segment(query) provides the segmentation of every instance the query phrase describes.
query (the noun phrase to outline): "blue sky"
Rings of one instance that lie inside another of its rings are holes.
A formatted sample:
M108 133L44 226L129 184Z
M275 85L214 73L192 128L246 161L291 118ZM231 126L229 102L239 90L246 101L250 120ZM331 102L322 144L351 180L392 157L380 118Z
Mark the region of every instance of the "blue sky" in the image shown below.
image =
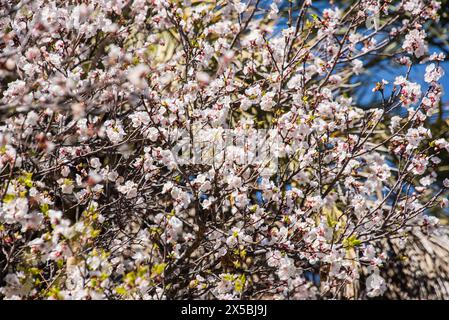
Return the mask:
M393 83L396 76L405 75L407 68L391 62L387 61L369 69L366 74L357 77L352 81L356 82L361 81L361 86L355 90L357 96L356 102L367 105L366 104L371 101L373 97L371 89L374 87L377 82L383 79L387 80L391 83ZM446 112L446 117L449 117L449 61L446 61L441 64L445 71L445 75L440 81L443 87L443 95L442 99ZM414 65L410 74L410 81L411 81L421 84L424 92L427 87L427 83L424 82L424 75L427 64ZM321 11L331 5L326 1L314 1L313 3L317 11ZM288 20L284 18L277 26L274 33L278 33ZM268 0L263 0L261 5L267 9L272 1ZM429 53L438 52L439 54L440 50L436 47L429 47ZM287 1L283 1L279 7L284 8L289 5Z
M354 81L355 83L363 78L364 81L358 91L359 93L360 102L365 103L369 102L372 97L371 89L375 86L376 82L384 79L390 82L390 84L394 81L395 77L401 75L405 75L407 67L400 66L386 61L374 67L371 67L368 71L368 76L364 76L359 79L355 78ZM425 69L428 64L418 64L413 66L410 75L410 81L418 83L422 86L424 92L428 85L428 84L424 82ZM443 98L442 96L443 105L449 105L449 93L447 89L449 86L449 62L447 60L441 64L446 73L440 81L443 88ZM441 52L436 48L429 48L430 52ZM447 112L449 117L449 106L446 106ZM367 90L364 90L365 86Z

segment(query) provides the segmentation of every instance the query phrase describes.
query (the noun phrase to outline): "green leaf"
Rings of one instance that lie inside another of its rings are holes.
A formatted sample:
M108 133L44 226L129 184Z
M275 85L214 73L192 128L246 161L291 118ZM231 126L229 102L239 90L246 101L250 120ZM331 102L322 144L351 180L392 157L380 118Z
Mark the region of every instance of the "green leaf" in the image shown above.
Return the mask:
M246 282L246 278L244 274L242 274L242 275L238 277L234 284L235 291L238 292L242 292L244 288Z
M167 264L165 263L160 263L162 264L157 264L153 265L151 271L153 276L162 274L164 271Z
M125 288L121 287L117 287L116 289L115 287L115 291L119 294L121 295L125 295L127 294L127 290Z
M4 204L5 203L8 203L14 200L15 199L15 195L10 194L6 194L3 199Z
M360 245L362 242L361 240L357 239L356 235L353 235L347 238L343 241L343 246L346 248L352 248Z

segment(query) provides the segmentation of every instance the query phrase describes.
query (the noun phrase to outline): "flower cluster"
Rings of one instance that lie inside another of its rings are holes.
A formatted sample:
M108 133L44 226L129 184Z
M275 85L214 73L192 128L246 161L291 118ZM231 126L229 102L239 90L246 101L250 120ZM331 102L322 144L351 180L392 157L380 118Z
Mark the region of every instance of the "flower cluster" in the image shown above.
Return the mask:
M317 14L311 9L312 1L304 1L286 8L274 1L265 8L260 1L189 1L189 6L170 0L17 1L1 0L0 24L0 296L9 299L219 299L262 298L291 299L376 297L388 290L381 268L388 257L381 245L383 240L406 241L409 231L417 229L426 234L439 231L437 221L426 216L428 208L448 204L442 195L449 185L436 186L437 169L441 162L438 154L449 151L449 142L433 138L425 123L440 101L442 89L438 82L444 73L437 58L429 59L424 23L437 18L439 2L431 0L375 1L362 0L349 7L330 7ZM352 76L364 73L364 64L377 55L399 58L413 68L415 63L429 61L424 78L427 88L411 81L407 74L379 82L373 92L383 103L367 110L357 107L357 95L347 89ZM376 29L366 28L366 19L373 14L381 15ZM259 149L263 142L269 151L260 156Z

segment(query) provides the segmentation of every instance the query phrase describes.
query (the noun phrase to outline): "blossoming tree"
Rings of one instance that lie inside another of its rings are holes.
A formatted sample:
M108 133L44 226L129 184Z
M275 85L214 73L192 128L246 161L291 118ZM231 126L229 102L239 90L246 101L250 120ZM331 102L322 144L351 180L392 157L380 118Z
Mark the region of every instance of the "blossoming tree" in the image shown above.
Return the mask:
M449 142L431 135L424 122L437 108L443 89L438 83L444 72L439 64L445 56L427 50L425 23L436 19L440 2L423 0L360 0L341 7L331 4L321 10L314 10L312 1L269 2L263 1L173 1L163 0L23 1L1 0L0 13L0 276L0 296L9 299L241 299L367 298L382 295L387 288L381 269L389 256L380 244L385 240L403 247L413 229L429 236L439 230L438 220L425 214L429 208L448 205L444 196L449 180L442 187L435 182L440 154L449 150ZM406 67L407 71L390 79L379 79L372 91L382 103L367 110L358 107L351 75L363 73L366 60L381 55ZM425 87L411 81L408 73L418 63L426 63Z

